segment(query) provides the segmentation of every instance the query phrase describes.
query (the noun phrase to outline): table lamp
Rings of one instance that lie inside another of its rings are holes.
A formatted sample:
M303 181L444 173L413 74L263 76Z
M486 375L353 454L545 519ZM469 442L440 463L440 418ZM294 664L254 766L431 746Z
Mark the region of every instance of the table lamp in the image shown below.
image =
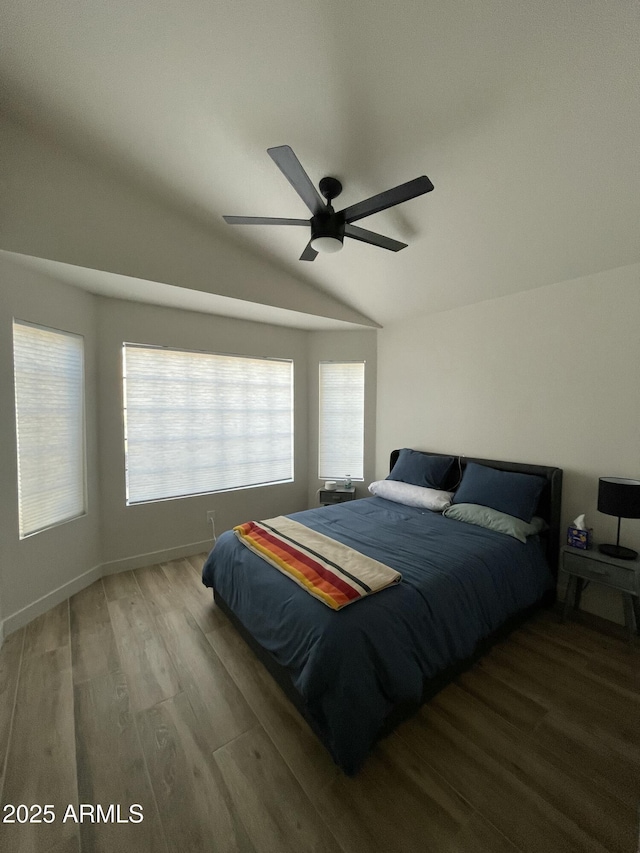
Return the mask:
M629 560L637 558L638 553L631 549L619 546L621 518L640 518L640 480L610 477L599 478L598 501L597 508L599 512L618 517L617 536L616 544L599 544L599 550L603 553L616 558Z

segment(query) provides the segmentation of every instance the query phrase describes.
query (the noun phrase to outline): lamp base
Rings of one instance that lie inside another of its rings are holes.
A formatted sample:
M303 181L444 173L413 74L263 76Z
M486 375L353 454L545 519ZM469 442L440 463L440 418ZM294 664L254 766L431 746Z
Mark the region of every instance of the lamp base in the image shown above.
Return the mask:
M602 553L615 558L625 560L635 560L638 556L638 552L622 546L610 544L602 544L598 546L598 550Z

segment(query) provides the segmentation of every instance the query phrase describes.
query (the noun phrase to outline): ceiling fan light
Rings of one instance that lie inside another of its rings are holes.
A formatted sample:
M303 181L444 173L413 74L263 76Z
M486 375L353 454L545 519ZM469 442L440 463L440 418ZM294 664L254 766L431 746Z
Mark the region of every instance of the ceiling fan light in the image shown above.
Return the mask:
M326 236L314 236L311 241L311 246L316 252L328 254L339 252L343 247L343 242L336 237Z

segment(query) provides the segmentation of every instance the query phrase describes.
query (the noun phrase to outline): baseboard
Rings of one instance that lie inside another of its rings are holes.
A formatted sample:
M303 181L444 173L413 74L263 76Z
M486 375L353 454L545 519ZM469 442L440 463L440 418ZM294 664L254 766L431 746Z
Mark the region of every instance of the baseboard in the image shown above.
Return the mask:
M27 624L50 609L91 584L102 576L102 565L97 565L43 596L25 607L6 617L1 624L1 633L2 639Z
M0 623L0 647L4 638L66 599L80 591L101 577L107 575L186 557L210 551L213 544L210 539L168 549L141 554L97 565L43 596L34 602L6 617Z
M195 555L204 552L209 552L213 546L212 540L206 540L172 548L153 552L145 553L108 562L102 564L102 576L134 569Z

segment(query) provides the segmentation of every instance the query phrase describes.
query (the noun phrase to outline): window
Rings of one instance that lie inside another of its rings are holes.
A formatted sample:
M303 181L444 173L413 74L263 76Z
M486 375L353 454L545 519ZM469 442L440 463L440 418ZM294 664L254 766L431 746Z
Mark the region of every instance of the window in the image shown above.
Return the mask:
M84 393L84 350L81 336L20 322L14 320L13 331L16 422L18 467L19 535L21 539L44 529L80 516L86 512L85 487Z
M363 464L364 442L364 384L365 362L320 362L319 383L319 478L344 478L349 474L353 480L364 479Z
M227 355L124 344L123 353L126 474L128 504L290 481L293 477L293 361Z

